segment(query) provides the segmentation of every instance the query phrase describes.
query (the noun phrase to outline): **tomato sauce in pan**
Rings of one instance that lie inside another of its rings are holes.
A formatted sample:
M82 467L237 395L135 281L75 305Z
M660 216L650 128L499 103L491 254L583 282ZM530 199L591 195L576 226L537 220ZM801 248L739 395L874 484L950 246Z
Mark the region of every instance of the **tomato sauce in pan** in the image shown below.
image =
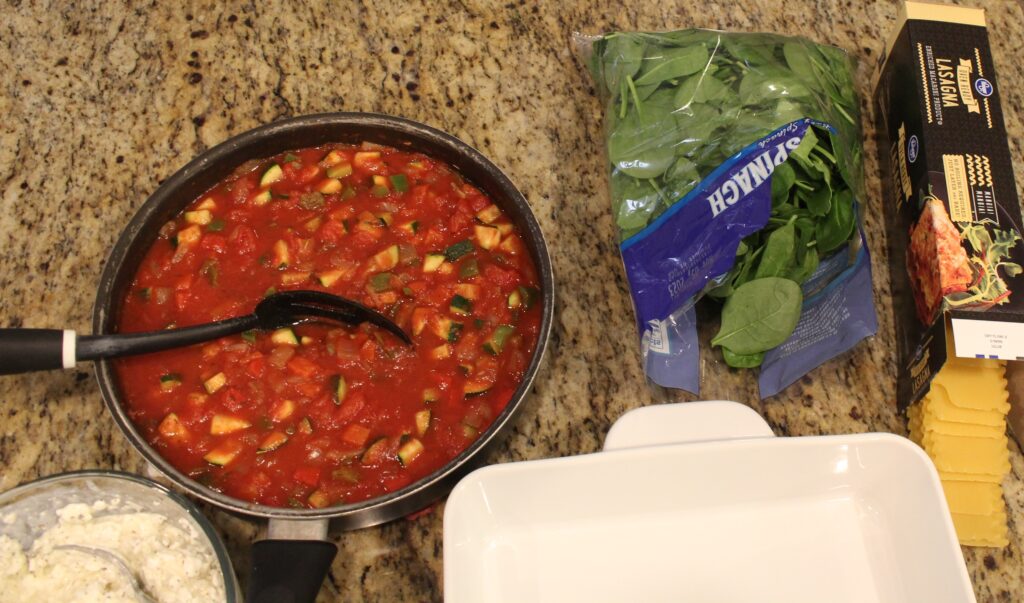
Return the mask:
M275 291L300 289L328 291L363 303L392 317L414 340L411 347L371 324L347 327L310 323L273 332L250 332L191 347L116 361L126 411L150 444L176 468L201 483L236 498L272 506L319 507L362 501L399 489L432 473L469 446L507 405L524 374L537 343L541 317L536 270L515 226L491 200L445 165L423 155L370 144L335 145L297 150L245 165L196 200L162 229L158 240L146 254L123 304L118 331L135 332L193 325L250 313L261 298Z

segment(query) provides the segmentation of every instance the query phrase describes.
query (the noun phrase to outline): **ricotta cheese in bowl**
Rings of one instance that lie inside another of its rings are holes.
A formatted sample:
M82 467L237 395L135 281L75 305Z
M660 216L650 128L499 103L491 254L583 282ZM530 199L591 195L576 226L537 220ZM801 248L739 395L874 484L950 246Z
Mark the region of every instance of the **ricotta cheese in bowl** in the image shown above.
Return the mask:
M110 472L77 472L54 476L22 485L0 496L0 601L27 601L31 600L129 602L140 601L127 574L112 560L73 547L89 547L112 553L123 561L145 593L160 603L231 602L240 600L239 589L224 547L206 520L190 502L159 485L136 476Z

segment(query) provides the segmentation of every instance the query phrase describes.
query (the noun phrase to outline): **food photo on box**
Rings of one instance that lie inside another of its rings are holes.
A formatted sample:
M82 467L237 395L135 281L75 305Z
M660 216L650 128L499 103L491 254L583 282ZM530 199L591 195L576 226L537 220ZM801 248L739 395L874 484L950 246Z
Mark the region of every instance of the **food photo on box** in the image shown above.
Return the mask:
M1024 27L1024 6L987 0L953 4L889 1L862 4L745 2L352 5L345 18L321 5L98 6L73 12L19 4L0 9L0 60L14 68L0 95L9 123L1 130L0 349L0 600L185 602L785 600L955 602L1024 600L1024 369L1020 168L1023 70L1011 54Z

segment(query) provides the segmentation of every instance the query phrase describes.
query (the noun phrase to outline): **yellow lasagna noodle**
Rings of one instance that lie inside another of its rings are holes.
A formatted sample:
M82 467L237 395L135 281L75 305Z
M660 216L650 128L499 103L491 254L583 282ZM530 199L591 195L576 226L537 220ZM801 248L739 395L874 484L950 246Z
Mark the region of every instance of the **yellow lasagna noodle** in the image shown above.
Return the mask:
M1000 485L991 483L970 481L945 481L941 482L951 512L956 513L975 515L990 515L1001 512L1006 513Z
M1006 474L1010 468L1006 436L1000 439L949 436L932 434L925 434L923 441L925 449L938 469L942 471L965 473Z
M944 387L940 384L933 382L931 389L924 401L925 405L923 409L922 420L927 422L930 414L933 419L944 421L994 426L996 427L1005 426L1005 414L994 410L980 410L961 408L951 403Z
M990 515L980 515L952 513L954 526L961 544L967 546L1004 547L1008 545L1006 516L1005 511Z

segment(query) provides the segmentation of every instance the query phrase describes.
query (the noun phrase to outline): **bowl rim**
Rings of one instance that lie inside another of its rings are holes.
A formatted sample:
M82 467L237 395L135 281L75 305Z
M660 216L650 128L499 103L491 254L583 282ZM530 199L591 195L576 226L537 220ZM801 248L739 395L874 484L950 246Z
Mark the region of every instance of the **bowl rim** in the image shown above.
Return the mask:
M107 333L120 300L115 291L117 280L133 244L151 225L169 205L179 202L175 215L196 196L187 196L183 201L177 191L221 161L258 146L267 139L284 138L307 129L328 128L378 129L428 146L433 145L465 162L462 167L444 159L449 167L462 174L467 166L486 174L491 186L483 187L477 178L465 177L478 187L501 191L500 206L515 208L519 222L526 225L524 237L533 257L542 296L541 323L534 353L512 398L488 429L465 449L436 471L400 489L364 501L315 509L276 507L250 502L223 494L192 479L172 466L142 437L120 402L119 387L109 359L95 362L95 372L105 404L121 431L146 460L178 487L206 502L245 515L275 519L334 519L343 530L372 526L421 510L444 496L461 477L473 469L485 451L518 413L531 389L546 355L553 328L555 291L553 270L546 240L534 213L524 195L500 169L478 150L446 132L409 119L377 113L336 112L303 115L277 121L242 132L201 153L163 182L130 219L109 254L100 278L93 314L93 333ZM218 182L243 163L244 159L219 172ZM255 151L247 159L263 158L277 154ZM428 151L412 149L430 156Z
M99 478L132 483L156 491L178 505L199 529L201 535L210 546L217 561L223 582L225 601L239 601L240 593L233 565L225 544L211 522L191 500L164 485L139 475L117 470L83 469L42 476L21 483L8 490L0 493L0 512L3 506L46 486Z

